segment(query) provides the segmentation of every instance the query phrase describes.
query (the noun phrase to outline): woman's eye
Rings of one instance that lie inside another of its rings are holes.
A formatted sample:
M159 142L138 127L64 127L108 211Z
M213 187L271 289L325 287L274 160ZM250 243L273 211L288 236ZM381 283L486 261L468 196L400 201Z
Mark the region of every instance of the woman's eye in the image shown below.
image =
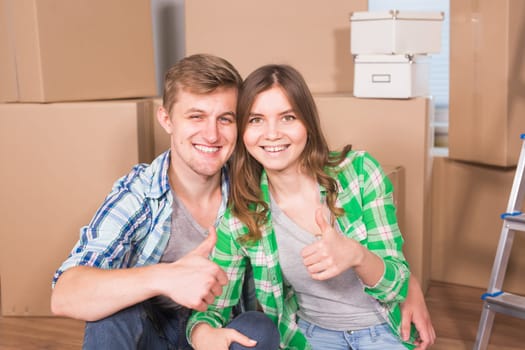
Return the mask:
M290 114L291 115L284 115L283 118L284 121L292 121L296 119L296 117L295 116Z

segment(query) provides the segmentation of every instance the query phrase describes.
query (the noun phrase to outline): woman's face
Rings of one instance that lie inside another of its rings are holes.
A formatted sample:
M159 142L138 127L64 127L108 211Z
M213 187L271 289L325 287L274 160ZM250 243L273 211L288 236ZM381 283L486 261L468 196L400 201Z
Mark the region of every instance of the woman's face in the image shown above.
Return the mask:
M297 114L293 109L286 95L280 86L275 86L258 94L250 111L247 124L243 134L243 141L248 151L268 172L295 171L299 170L299 159L305 147L307 140L307 130Z

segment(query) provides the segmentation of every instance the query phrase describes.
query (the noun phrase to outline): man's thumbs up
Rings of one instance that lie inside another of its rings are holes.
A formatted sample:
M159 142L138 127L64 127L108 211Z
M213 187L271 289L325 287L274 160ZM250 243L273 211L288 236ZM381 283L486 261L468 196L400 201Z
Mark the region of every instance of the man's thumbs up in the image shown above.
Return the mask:
M222 291L222 287L227 284L228 278L225 272L216 264L209 260L209 256L215 246L217 239L216 228L210 227L208 236L200 245L178 260L168 265L170 268L171 276L163 279L163 281L172 281L177 284L175 287L169 286L163 294L166 295L181 305L200 311L205 311L208 305L214 302L215 297L220 295Z
M203 256L202 257L208 258L212 251L215 246L217 240L217 236L216 229L212 226L209 227L208 235L204 241L192 251L188 254Z

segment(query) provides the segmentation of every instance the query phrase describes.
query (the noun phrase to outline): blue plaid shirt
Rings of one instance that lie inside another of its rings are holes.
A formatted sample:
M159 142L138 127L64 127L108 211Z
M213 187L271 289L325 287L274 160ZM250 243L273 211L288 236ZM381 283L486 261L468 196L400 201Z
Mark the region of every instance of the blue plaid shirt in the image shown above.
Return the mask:
M149 265L158 263L166 247L171 231L171 220L173 197L170 189L168 177L168 170L170 163L170 151L166 151L154 160L151 164L137 164L130 173L116 181L110 193L89 224L81 229L80 238L67 258L55 273L52 283L53 287L61 274L68 269L75 266L91 266L106 269L113 269ZM223 216L227 203L229 182L226 169L223 167L221 179L222 201L216 224Z

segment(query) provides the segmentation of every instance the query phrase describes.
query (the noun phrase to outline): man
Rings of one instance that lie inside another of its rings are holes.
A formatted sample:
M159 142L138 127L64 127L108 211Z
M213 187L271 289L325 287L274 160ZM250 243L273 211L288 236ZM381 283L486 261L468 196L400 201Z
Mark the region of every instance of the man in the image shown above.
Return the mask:
M241 77L233 66L223 59L209 55L194 55L182 59L167 72L164 84L163 106L158 110L157 120L170 136L170 150L162 154L149 165L143 164L136 165L129 174L118 180L90 223L81 229L81 236L70 255L57 271L53 279L52 310L55 314L87 321L84 342L84 349L134 349L138 348L159 349L190 349L184 336L186 323L191 309L204 310L222 290L227 278L225 273L207 258L216 241L215 231L211 229L221 218L227 203L228 187L228 176L225 164L232 154L237 137L235 109ZM257 313L244 313L230 324L231 332L231 340L249 347L254 345L253 338L257 341L256 349L272 349L278 342L278 334L272 322ZM420 288L416 285L403 310L407 330L411 319L421 331L433 333Z
M161 155L149 165L137 164L129 174L118 180L90 223L82 228L80 238L67 259L54 275L51 304L54 314L87 320L84 342L85 349L134 349L138 348L159 349L190 349L184 335L187 318L192 309L203 310L220 294L227 279L225 272L207 258L216 241L215 231L211 229L220 219L226 206L228 191L228 178L224 166L232 154L237 137L237 131L235 114L238 89L242 81L240 75L230 63L220 58L208 55L195 55L183 59L168 71L165 78L163 105L157 113L158 121L171 137L170 150ZM266 322L262 313L257 312L255 334L250 337L259 340L258 346L269 349L268 340L278 346L278 333L270 319L267 329L260 327ZM250 335L249 319L230 325ZM240 341L253 346L255 341L241 337Z

